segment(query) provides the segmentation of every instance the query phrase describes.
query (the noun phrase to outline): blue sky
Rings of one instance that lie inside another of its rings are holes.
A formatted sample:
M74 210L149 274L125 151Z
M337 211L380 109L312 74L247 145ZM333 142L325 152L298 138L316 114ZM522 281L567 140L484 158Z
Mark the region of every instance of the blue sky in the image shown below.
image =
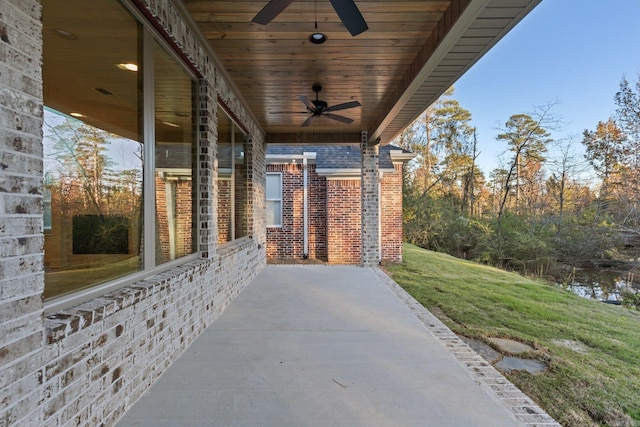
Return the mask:
M559 102L551 111L565 123L564 129L553 134L556 139L574 137L579 147L583 129L594 129L599 121L606 121L615 111L614 97L622 76L635 83L640 72L640 0L541 0L543 1L457 82L454 97L461 105L472 113L472 125L477 127L480 156L477 163L486 175L498 165L497 158L505 152L506 145L494 138L499 132L496 128L503 125L512 114L533 112L537 106Z

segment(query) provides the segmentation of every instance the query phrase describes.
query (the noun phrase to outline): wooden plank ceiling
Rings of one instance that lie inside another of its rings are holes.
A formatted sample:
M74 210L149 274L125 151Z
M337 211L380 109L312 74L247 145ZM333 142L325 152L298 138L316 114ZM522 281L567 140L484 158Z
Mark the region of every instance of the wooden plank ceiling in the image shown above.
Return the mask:
M267 25L252 24L252 19L269 1L247 1L183 0L186 8L271 142L289 141L322 142L339 141L341 134L353 136L364 130L385 144L405 127L537 4L540 0L355 0L370 29L354 37L350 35L328 0L295 0L279 15ZM315 100L312 84L323 85L319 97L330 105L358 100L362 106L335 113L354 119L354 123L346 124L323 117L315 118L308 127L300 127L309 114L298 98L299 94ZM328 40L322 45L314 45L307 39L314 31L325 34Z

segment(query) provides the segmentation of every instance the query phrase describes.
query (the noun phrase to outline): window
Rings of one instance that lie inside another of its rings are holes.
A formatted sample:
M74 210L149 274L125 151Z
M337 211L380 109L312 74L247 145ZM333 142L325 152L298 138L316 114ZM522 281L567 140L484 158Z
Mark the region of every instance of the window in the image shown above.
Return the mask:
M266 175L266 221L267 227L282 227L282 174L275 172L268 172Z
M249 231L248 182L248 162L246 146L246 136L239 127L226 113L222 107L218 107L218 224L218 243L223 244L247 236Z
M183 66L123 4L116 0L96 0L85 4L66 0L43 0L43 80L45 111L43 128L45 204L45 298L57 297L100 285L110 286L157 270L161 265L194 253L196 244L195 197L194 187L196 168L195 106L196 80Z

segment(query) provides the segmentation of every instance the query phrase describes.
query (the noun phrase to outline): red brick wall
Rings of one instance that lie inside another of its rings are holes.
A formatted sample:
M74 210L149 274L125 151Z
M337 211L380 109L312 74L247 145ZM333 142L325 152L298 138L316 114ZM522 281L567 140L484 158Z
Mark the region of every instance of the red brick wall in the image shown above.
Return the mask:
M303 166L299 164L285 164L283 165L268 165L267 172L281 172L283 183L282 227L267 227L267 261L272 262L280 260L302 259L304 250L303 231ZM326 180L315 173L315 165L308 165L308 216L309 220L308 245L308 258L327 261L326 208Z
M361 264L361 259L361 188L359 179L328 180L315 172L315 165L309 165L309 258L322 260L334 264ZM267 172L281 172L283 176L283 227L267 227L267 261L272 262L303 258L303 170L301 164L287 164L267 166ZM384 173L381 185L381 210L382 259L391 262L402 262L402 165L396 165L394 174Z
M192 211L193 189L191 180L184 180L178 182L176 186L176 245L176 257L180 257L194 252L193 232L194 228Z
M336 264L361 264L361 191L359 179L327 180L327 228L328 250L328 262Z
M327 230L326 226L327 218L327 183L326 178L318 175L315 171L315 165L309 165L309 171L308 179L309 187L308 191L309 203L309 226L308 241L310 257L318 259L323 261L327 261Z
M395 165L395 174L384 173L381 185L381 201L382 205L381 216L382 252L381 256L384 261L395 262L402 262L402 165Z
M192 202L192 181L189 180L175 181L175 196L176 228L175 243L176 251L175 256L178 258L189 254L193 252L193 244L192 235L193 231ZM157 262L166 262L171 260L170 253L169 225L166 201L166 190L165 181L156 176L156 212L157 230L160 247L160 256Z

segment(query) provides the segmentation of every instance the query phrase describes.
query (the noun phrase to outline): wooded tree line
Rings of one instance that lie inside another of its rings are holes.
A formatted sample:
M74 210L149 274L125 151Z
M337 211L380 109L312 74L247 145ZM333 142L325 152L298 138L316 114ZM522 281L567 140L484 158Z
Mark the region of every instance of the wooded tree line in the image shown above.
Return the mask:
M537 108L531 113L517 113L507 119L495 141L480 141L472 124L472 115L454 99L454 88L450 89L397 138L393 143L418 154L406 169L404 179L404 233L407 241L425 248L449 253L457 256L524 272L544 275L557 264L578 265L596 260L621 258L621 251L640 242L640 213L638 209L640 198L640 75L634 83L623 78L614 97L617 108L613 116L596 124L593 130L586 129L580 137L558 138L553 135L561 129L561 122L553 113L553 103ZM485 174L476 163L481 144L502 143L506 150L497 167ZM577 155L580 143L584 149Z
M109 152L112 142L120 138L116 135L73 119L66 118L55 120L51 123L45 119L45 140L44 147L45 163L44 184L50 195L51 204L55 214L68 219L83 215L112 216L126 217L139 222L142 200L142 174L140 144L132 143L131 147L136 147L137 152L126 153L127 157L135 156L140 161L140 167L125 169L114 162L113 153ZM56 230L57 233L70 233L70 230ZM52 113L46 113L46 118L54 117ZM103 233L119 231L104 229Z

